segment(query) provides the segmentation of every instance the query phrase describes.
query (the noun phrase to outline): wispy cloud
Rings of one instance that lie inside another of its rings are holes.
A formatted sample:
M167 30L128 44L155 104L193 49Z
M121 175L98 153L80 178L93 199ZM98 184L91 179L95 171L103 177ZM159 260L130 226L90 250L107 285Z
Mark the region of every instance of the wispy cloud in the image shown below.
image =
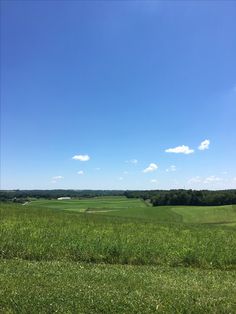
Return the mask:
M54 183L52 184L57 183L61 180L65 178L64 177L60 175L56 176L55 176L51 178L51 183Z
M188 183L190 187L204 189L214 189L221 188L223 189L228 188L226 189L233 188L233 190L236 186L235 187L236 181L236 177L232 178L219 177L215 175L210 175L212 176L204 177L197 176L190 179L189 179L187 183Z
M197 183L201 183L202 181L200 177L201 176L198 176L194 177L188 180L188 183L191 184Z
M118 180L121 181L125 178L122 177L119 177Z
M155 183L159 182L155 179L150 180L151 183Z
M209 184L208 183L218 182L222 180L222 179L213 175L214 176L210 176L205 179L203 183Z
M210 140L206 139L207 140L202 141L199 146L198 149L200 150L204 150L208 149L210 144Z
M56 176L52 177L52 180L59 180L65 178L63 176L59 175L60 176Z
M176 171L176 166L175 165L171 165L170 167L166 169L166 172L172 172Z
M176 153L189 154L194 152L194 150L189 148L189 146L181 145L183 146L178 146L174 148L170 148L165 150L165 152L170 153Z
M188 180L188 183L191 184L201 183L204 184L208 184L212 183L211 184L219 182L223 180L223 179L214 175L211 176L203 178L205 177L202 177L202 178L199 176L194 177Z
M100 171L101 169L102 168L96 167L95 170Z
M77 174L82 175L85 173L83 172L85 171L81 170L77 172Z
M153 172L157 170L158 169L158 165L157 165L154 163L150 163L148 167L143 170L144 173Z
M76 155L72 157L73 160L86 161L90 160L90 156L86 155Z
M138 160L136 159L130 159L132 160L128 160L124 161L127 163L136 164L138 163Z

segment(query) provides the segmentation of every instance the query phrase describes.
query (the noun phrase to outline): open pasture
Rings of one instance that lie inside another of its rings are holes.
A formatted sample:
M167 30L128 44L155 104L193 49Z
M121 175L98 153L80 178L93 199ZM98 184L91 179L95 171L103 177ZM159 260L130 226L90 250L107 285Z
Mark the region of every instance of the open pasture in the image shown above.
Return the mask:
M125 197L95 197L93 198L72 199L70 200L39 200L31 202L30 205L31 205L55 209L69 210L74 211L83 212L91 210L103 210L101 209L108 210L124 210L133 209L146 208L147 204L143 201L138 199L129 199Z
M153 220L157 222L168 222L196 223L223 224L231 226L236 223L236 205L214 206L159 206L153 207L147 202L140 199L121 197L99 197L95 198L63 200L40 200L31 202L29 206L35 205L46 208L57 209L97 214L101 215L119 217L138 219L143 219L148 221Z
M236 245L235 228L219 224L187 224L172 218L180 217L169 208L159 208L149 207L139 201L140 206L147 206L143 208L120 209L120 211L98 212L94 213L59 210L54 208L47 208L41 205L37 207L32 204L28 206L16 205L3 205L1 209L1 221L0 232L1 240L1 257L6 258L20 258L32 260L66 260L114 264L161 265L167 265L174 266L178 265L211 268L235 268L236 262ZM129 211L129 216L117 214ZM137 218L130 215L137 211ZM149 211L151 212L149 219L147 219ZM157 216L154 214L158 210Z
M222 222L222 211L229 222L233 225L235 207L224 206L218 208L196 208L190 217L184 211L191 211L191 207L152 207L140 200L114 197L63 201L38 200L27 205L2 203L0 207L0 312L9 313L153 313L157 311L161 313L234 313L236 309L234 296L236 292L235 280L236 272L236 228L232 225L229 229L224 223L217 224L208 222ZM205 210L205 216L201 213ZM198 216L202 217L197 221Z

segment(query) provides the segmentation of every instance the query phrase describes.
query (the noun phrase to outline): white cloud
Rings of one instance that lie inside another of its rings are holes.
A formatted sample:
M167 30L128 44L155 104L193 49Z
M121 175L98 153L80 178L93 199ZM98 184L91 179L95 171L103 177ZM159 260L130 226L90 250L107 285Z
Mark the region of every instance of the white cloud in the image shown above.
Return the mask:
M171 165L170 167L166 169L166 172L172 172L176 171L176 166L175 165Z
M197 177L194 177L188 180L188 183L191 184L196 183L200 183L202 181L200 177L199 176L195 176Z
M153 179L149 182L153 183L157 183L158 181L155 179Z
M118 180L122 181L124 178L123 177L119 177Z
M208 177L202 178L199 176L194 177L188 180L188 184L212 184L220 182L222 182L223 179L213 175Z
M58 175L60 176L56 176L52 177L52 180L55 180L53 181L63 179L65 177Z
M208 189L231 189L229 188L235 189L236 187L236 177L227 178L223 177L219 177L214 175L212 175L207 177L203 177L197 176L192 178L187 181L189 188Z
M188 146L182 145L183 146L178 146L174 148L170 148L165 150L165 152L170 153L176 153L189 154L194 152L194 150L189 148Z
M157 170L158 168L158 166L154 163L150 163L148 167L143 170L144 173L152 172Z
M60 180L64 179L64 177L60 175L56 176L55 176L51 178L51 182L50 183L54 184L59 182Z
M81 170L77 172L77 174L82 175L85 173L83 172L85 171Z
M73 160L86 161L90 160L90 157L87 155L76 155L72 157Z
M204 150L208 149L210 144L210 140L206 139L207 140L202 141L199 146L198 149L200 150Z
M214 176L211 176L207 177L204 181L204 183L209 184L207 183L218 182L222 180L222 179L218 177Z
M133 159L125 161L127 163L137 164L138 162L138 160L136 159Z

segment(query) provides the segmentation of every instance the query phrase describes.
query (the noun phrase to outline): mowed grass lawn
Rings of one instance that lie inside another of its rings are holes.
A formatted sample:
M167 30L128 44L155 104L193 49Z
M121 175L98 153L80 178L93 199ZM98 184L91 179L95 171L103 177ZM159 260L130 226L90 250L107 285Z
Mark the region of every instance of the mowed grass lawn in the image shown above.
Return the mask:
M236 313L235 297L236 293L236 229L233 224L235 220L235 206L189 208L178 206L152 207L140 200L117 197L100 198L64 201L55 201L39 200L24 206L13 204L0 204L0 312L5 313L157 313Z

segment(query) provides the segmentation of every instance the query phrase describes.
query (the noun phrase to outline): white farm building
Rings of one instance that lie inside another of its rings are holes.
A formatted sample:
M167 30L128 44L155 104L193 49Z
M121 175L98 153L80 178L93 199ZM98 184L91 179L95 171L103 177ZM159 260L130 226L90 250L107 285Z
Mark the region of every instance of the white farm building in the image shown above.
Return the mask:
M70 197L61 197L57 198L57 200L70 200L72 198Z

